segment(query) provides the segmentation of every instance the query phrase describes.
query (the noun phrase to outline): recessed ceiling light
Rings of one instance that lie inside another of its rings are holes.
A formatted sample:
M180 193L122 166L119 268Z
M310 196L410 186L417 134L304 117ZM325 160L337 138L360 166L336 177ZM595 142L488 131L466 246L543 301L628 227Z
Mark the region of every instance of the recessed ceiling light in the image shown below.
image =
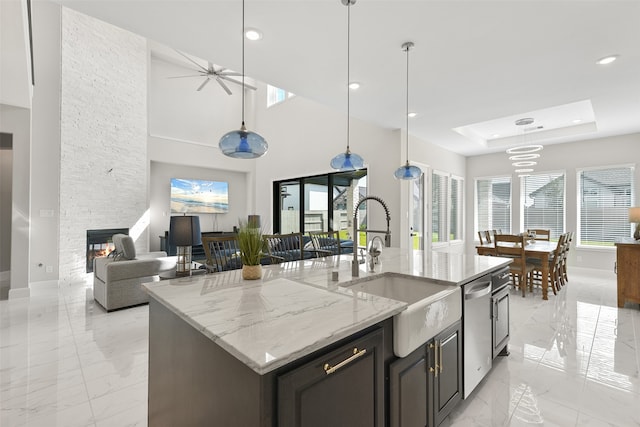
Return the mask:
M492 138L499 138L500 136L500 134L494 134L493 133Z
M582 120L580 119L575 119L571 121L573 122L571 123L577 124L582 122Z
M261 40L263 36L262 32L254 28L249 28L245 30L245 37L249 40L254 41Z
M353 82L349 83L348 87L353 90L356 90L360 88L360 83L356 82Z
M602 58L596 61L598 62L595 62L599 65L604 65L609 64L613 62L618 59L619 55L611 55Z
M413 118L417 116L417 113L415 112L410 112L407 114L409 118Z

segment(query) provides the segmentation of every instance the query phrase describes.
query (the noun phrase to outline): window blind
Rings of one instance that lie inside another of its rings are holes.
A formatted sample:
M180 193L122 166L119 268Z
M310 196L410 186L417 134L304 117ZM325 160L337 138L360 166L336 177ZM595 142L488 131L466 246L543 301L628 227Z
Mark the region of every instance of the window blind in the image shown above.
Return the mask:
M432 174L432 242L448 242L447 231L447 224L448 176L434 171Z
M462 233L463 227L462 223L463 201L463 179L452 176L450 184L450 208L449 212L450 216L449 229L450 240L462 240Z
M475 211L476 223L476 232L480 230L500 230L504 233L511 233L511 176L483 179L477 179L475 187L476 193L476 204Z
M628 209L631 205L633 192L634 172L633 167L617 167L578 171L579 199L579 216L580 222L579 226L578 241L579 245L600 246L613 246L617 239L630 237L631 227L628 221Z
M564 231L565 205L565 175L561 172L553 173L535 174L523 177L521 183L521 197L523 231L529 229L535 228L550 229L552 239L556 240Z

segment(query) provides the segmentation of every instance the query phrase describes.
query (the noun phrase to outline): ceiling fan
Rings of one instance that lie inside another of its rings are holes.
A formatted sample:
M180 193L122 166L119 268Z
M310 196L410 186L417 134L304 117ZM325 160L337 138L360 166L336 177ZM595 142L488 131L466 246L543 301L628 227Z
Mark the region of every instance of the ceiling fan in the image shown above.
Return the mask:
M232 95L232 92L225 81L231 82L240 85L243 83L230 77L237 76L241 76L243 74L229 70L223 67L216 69L214 65L210 62L208 62L208 68L204 67L188 56L180 51L176 50L176 52L198 67L196 71L200 74L167 77L171 79L177 78L200 77L205 77L205 79L196 90L200 92L211 79L215 79L228 95ZM244 87L254 90L258 89L256 87L244 82Z

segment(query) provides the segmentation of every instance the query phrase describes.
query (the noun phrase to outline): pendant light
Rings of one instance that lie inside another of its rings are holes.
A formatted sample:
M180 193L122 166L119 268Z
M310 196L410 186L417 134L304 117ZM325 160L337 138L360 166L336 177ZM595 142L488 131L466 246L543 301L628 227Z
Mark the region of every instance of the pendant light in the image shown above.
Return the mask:
M394 176L396 179L409 180L413 180L419 178L422 173L421 169L418 167L410 165L409 160L409 50L414 46L414 42L407 42L402 45L402 49L406 52L407 62L406 75L407 73L406 82L406 147L407 157L406 164L400 167L394 172Z
M245 1L242 1L242 96L242 119L241 128L227 133L223 135L219 142L219 147L223 154L229 157L240 159L251 159L258 158L264 155L268 149L268 145L265 139L257 133L251 131L247 131L244 120L245 108L245 71L244 67L245 57Z
M332 159L330 164L333 169L340 171L351 171L364 168L364 159L359 155L350 151L349 141L350 135L350 109L350 88L347 87L347 144L346 151L337 155ZM348 11L347 40L347 86L350 83L350 9L351 5L355 4L357 0L341 0L342 4L346 6Z

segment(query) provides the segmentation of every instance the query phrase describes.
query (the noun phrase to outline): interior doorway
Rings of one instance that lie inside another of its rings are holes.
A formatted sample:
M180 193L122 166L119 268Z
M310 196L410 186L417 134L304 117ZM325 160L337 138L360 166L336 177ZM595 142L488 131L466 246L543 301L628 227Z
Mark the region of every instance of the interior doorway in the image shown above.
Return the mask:
M13 134L0 132L0 300L8 299L8 295L10 284L11 246L12 203L13 161Z

